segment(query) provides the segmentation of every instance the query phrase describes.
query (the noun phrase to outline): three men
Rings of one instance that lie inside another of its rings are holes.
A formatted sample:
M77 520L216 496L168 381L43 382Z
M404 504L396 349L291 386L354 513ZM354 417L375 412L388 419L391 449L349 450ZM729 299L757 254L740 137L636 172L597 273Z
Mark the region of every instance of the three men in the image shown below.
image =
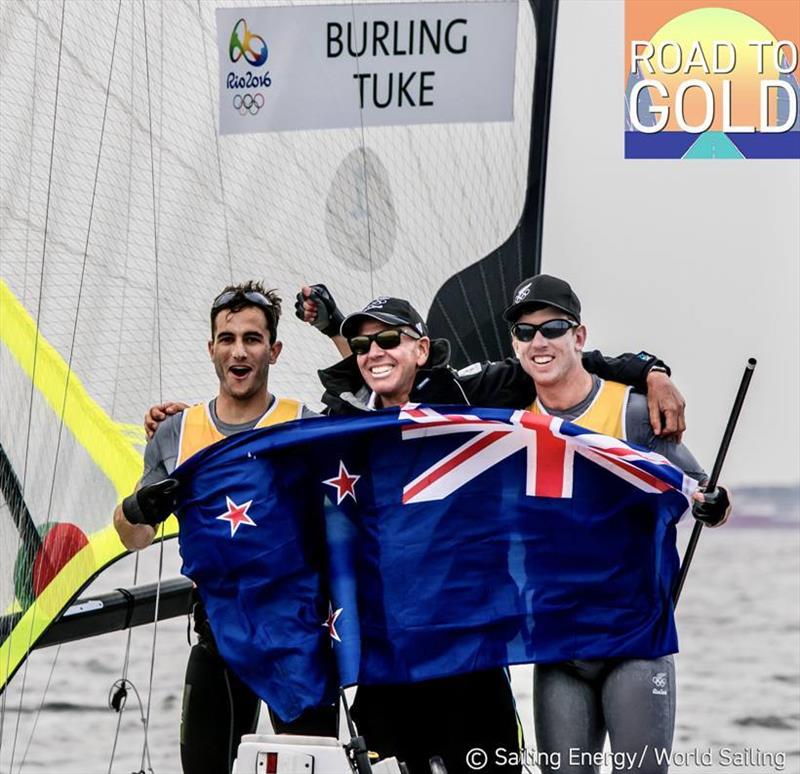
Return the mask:
M300 401L273 396L268 389L269 367L277 362L282 346L276 338L282 303L274 290L266 290L259 282L226 287L213 302L210 315L211 335L207 348L220 383L216 397L167 418L146 446L144 472L135 492L114 511L114 524L125 547L134 551L144 548L155 539L157 523L171 511L169 475L182 462L201 449L231 434L312 415ZM184 772L229 773L242 734L255 732L261 701L226 666L219 655L202 604L198 601L193 609L198 642L192 649L187 663L181 727L181 755ZM306 714L287 724L271 712L273 726L280 732L337 736L336 708L330 707Z
M445 340L430 340L423 319L406 300L380 297L358 313L343 320L339 348L355 355L320 374L326 389L324 398L330 413L349 413L402 404L410 400L437 403L460 403L521 408L531 406L540 383L547 392L548 378L568 363L549 351L532 355L530 371L524 362L513 359L493 364L478 364L457 374L448 367L449 345ZM466 752L472 747L514 749L518 742L513 696L504 670L489 671L401 686L361 687L353 710L369 746L385 756L396 755L408 763L412 773L426 771L429 756L441 754L450 772L467 771ZM653 356L631 355L610 361L595 352L585 356L587 365L607 377L653 388L656 416L663 407L671 408L669 423L673 429L682 429L682 400ZM335 333L338 311L332 301L320 303L320 294L307 287L298 302L299 315L310 321L328 316L324 326ZM550 342L578 327L573 320L552 318L533 332L533 338L544 336ZM245 364L229 371L233 385L249 377ZM516 327L518 341L524 340L528 329Z

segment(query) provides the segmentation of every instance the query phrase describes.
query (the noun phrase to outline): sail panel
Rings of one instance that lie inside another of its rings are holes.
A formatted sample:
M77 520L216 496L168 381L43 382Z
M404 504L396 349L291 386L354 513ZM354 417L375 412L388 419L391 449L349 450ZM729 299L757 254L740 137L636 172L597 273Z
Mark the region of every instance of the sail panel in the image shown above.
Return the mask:
M303 283L325 282L345 310L359 308L376 295L406 296L425 316L439 286L504 243L518 225L526 195L536 51L534 18L528 3L519 3L513 122L395 126L219 136L217 50L216 7L240 7L240 3L146 3L111 0L73 0L65 4L62 35L61 2L25 0L0 6L0 103L4 140L0 156L0 342L0 438L37 534L51 554L35 545L25 565L58 565L33 600L15 586L12 569L26 544L5 500L0 507L0 540L3 544L0 602L3 614L29 608L22 645L0 646L0 687L23 659L28 643L95 572L123 552L109 526L113 507L139 478L144 437L139 425L146 406L164 399L203 400L215 393L217 381L206 350L210 302L226 283L257 277L281 291L286 307L278 330L285 350L270 374L270 389L317 405L320 388L314 372L337 359L330 342L292 316L293 296ZM456 322L466 332L472 324L468 308ZM485 283L495 288L503 280L489 274ZM357 20L361 3L351 4ZM275 6L264 0L246 5Z

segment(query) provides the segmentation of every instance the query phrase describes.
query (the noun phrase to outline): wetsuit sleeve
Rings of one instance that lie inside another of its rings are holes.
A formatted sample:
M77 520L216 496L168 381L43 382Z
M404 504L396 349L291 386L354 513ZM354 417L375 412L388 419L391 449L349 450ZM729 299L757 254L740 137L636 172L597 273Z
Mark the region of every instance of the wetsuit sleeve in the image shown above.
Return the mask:
M643 392L647 391L646 381L647 375L653 366L657 365L665 367L669 376L670 368L655 356L643 351L636 354L624 353L615 357L605 357L598 349L583 353L583 364L586 370L604 379L630 385Z
M516 358L507 358L503 361L475 363L459 370L456 374L456 378L470 405L513 408L523 408L533 402L536 394L534 382L524 371Z
M176 467L180 437L181 415L177 414L169 417L159 425L154 435L147 443L144 455L144 468L142 477L139 483L140 486L156 483L168 477Z
M626 414L626 430L627 440L662 455L679 468L688 476L698 481L704 481L709 477L689 449L682 443L677 443L659 438L654 434L650 423L646 397L636 393L630 394Z

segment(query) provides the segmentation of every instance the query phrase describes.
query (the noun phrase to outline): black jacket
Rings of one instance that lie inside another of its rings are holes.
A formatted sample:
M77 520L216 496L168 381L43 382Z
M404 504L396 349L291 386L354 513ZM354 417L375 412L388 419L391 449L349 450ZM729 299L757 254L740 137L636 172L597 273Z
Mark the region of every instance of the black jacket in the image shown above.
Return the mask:
M434 404L464 404L497 408L525 408L533 402L536 394L534 382L524 371L516 358L508 358L502 361L472 364L457 372L449 366L450 346L446 339L433 339L431 345L430 354L427 365L418 371L410 397L411 402ZM355 356L351 355L335 365L317 372L325 390L322 399L328 413L334 415L352 414L368 410L367 404L371 394L360 373ZM654 364L664 365L656 357L645 352L634 354L628 353L612 358L605 358L600 351L595 350L583 354L583 365L588 371L606 379L631 385L641 391L646 392L646 376Z

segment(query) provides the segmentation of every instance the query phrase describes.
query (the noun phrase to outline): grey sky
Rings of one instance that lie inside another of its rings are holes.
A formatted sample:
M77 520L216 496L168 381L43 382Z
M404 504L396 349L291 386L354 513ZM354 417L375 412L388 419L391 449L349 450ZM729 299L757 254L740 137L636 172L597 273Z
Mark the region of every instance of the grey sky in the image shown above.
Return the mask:
M674 379L687 397L689 430L685 439L702 463L710 469L747 356L756 356L759 362L723 474L733 484L792 482L800 479L798 395L800 391L800 313L800 160L624 160L622 115L624 7L622 2L567 0L560 4L545 206L543 270L568 278L583 302L590 344L611 352L643 348L660 353L674 369Z

